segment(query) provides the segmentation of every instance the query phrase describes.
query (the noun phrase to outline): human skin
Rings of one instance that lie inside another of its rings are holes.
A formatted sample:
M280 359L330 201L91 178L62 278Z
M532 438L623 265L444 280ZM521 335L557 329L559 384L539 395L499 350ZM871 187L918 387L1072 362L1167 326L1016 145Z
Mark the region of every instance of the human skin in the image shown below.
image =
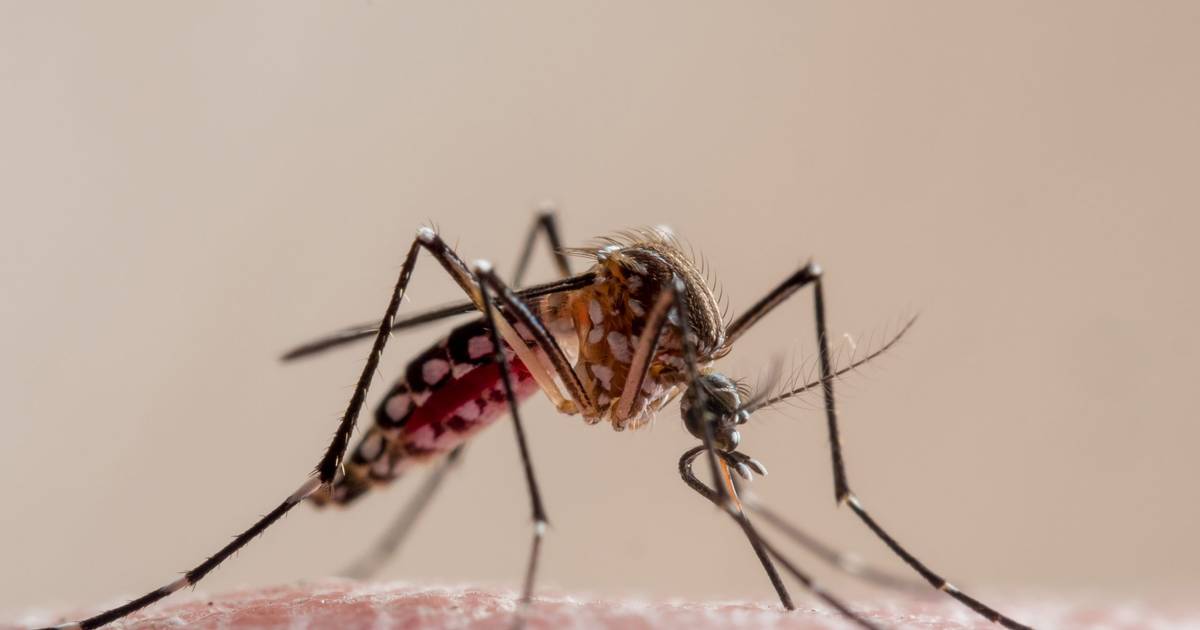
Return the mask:
M209 596L199 591L180 595L174 602L164 602L109 627L122 630L148 630L165 627L286 629L291 628L383 628L403 630L422 628L447 628L510 629L516 605L512 593L473 587L428 587L399 583L378 583L331 579L280 586L250 589ZM538 596L527 614L527 628L534 630L554 628L644 629L657 628L770 628L782 630L838 629L859 627L828 608L800 599L797 611L785 612L774 602L742 602L620 601L550 594ZM1023 622L1039 628L1192 628L1200 626L1200 617L1182 610L1137 604L1067 604L1046 599L1042 601L1001 601L1004 610ZM894 599L856 602L851 606L870 622L885 628L962 629L999 628L950 600L936 598ZM70 620L66 616L33 612L14 625L0 624L2 630ZM76 610L70 616L87 614L88 610Z

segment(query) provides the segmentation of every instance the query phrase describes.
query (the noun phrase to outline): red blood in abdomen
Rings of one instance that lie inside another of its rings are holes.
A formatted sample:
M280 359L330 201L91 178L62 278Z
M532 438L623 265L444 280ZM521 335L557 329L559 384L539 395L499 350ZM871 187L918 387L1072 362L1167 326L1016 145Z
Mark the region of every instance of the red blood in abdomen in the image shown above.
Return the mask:
M488 400L487 393L495 387L501 387L499 364L491 363L476 368L456 379L451 379L444 385L431 394L429 398L413 410L404 425L404 432L410 433L428 424L440 425L449 421L463 405L478 399ZM536 387L532 388L520 386L532 380L530 372L519 358L514 357L509 361L510 373L515 396L519 403L537 391ZM493 419L486 414L473 422L486 422ZM481 409L481 414L487 410Z

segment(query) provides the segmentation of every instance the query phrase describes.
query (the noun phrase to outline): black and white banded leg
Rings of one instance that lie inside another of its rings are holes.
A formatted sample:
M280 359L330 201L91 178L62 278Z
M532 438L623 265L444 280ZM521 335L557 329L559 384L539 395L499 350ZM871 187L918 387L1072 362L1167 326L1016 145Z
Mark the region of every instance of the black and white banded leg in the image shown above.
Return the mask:
M770 525L781 531L784 535L828 565L850 576L868 584L909 594L921 594L930 593L928 586L925 582L898 575L872 566L856 554L840 551L788 521L785 517L760 501L751 493L743 492L735 479L735 489L744 508Z
M745 514L737 505L736 498L731 494L727 493L725 498L697 478L692 469L692 462L707 448L702 445L686 451L679 461L679 472L685 483L699 494L727 513L743 530L747 537L756 542L755 548L775 559L808 590L857 624L870 630L877 629L875 625L863 618L834 596L823 589L806 573L801 570L758 533ZM728 459L735 458L738 454L721 453L724 476L731 481ZM790 610L794 610L794 606L785 605ZM734 459L734 467L740 462Z
M819 357L820 376L831 451L835 496L839 505L847 505L871 531L933 587L946 593L982 616L1011 630L1025 630L1029 628L963 592L929 568L909 552L871 516L849 486L841 445L834 394L835 372L832 367L822 282L822 269L811 261L802 267L733 321L727 329L726 346L730 345L769 312L803 287L812 285Z
M431 502L450 471L461 463L465 445L460 445L435 465L434 469L428 473L421 486L375 543L366 552L339 573L344 576L359 579L367 579L377 574L396 554L414 526ZM563 252L562 241L554 210L544 206L537 214L525 240L513 278L512 287L519 288L528 269L539 233L544 235L554 260L557 272L564 278L571 276L570 261Z
M684 360L688 370L689 390L693 390L701 397L705 396L703 387L693 387L699 376L696 364L696 352L692 338L683 282L675 277L667 289L662 291L647 314L642 334L631 363L624 392L618 403L618 409L627 409L631 391L635 392L640 389L651 361L658 349L670 313L674 310L681 331L684 350ZM739 512L740 518L739 523L784 607L789 610L794 610L795 606L766 549L757 533L743 514ZM715 485L723 491L716 496L716 504L722 507L729 503L728 492L720 481L715 452L710 434L705 446L699 447L695 452L708 451ZM690 472L690 459L687 466Z
M522 627L528 607L531 601L540 555L541 545L548 522L540 492L533 469L523 425L519 411L519 405L514 393L509 363L504 352L491 295L494 290L507 304L516 299L492 271L490 266L481 260L474 269L479 278L485 316L495 350L495 361L499 364L502 383L507 398L531 501L533 529L531 548L518 611L513 627Z
M400 305L420 252L424 250L434 257L485 314L496 326L492 328L494 336L505 321L492 317L488 288L476 282L475 277L462 261L431 228L421 228L407 253L384 315L376 328L374 343L332 440L313 472L301 485L273 510L261 518L208 559L186 572L183 576L132 601L75 623L66 624L59 627L87 629L100 627L146 607L188 586L195 585L228 558L275 523L299 503L322 488L330 488L340 470L347 447L392 328ZM540 323L534 322L530 327L532 335L542 343L547 337L558 348ZM526 460L527 478L532 476L521 430L521 451ZM523 306L521 302L505 288L504 294L508 303ZM486 275L493 287L504 287L489 271ZM533 315L525 309L516 319L521 321ZM540 511L540 496L536 496L536 486L530 487ZM515 401L508 389L510 407L515 412ZM511 385L508 372L502 370L506 385ZM544 524L535 528L539 535L544 529Z
M552 206L546 205L537 214L533 225L528 233L510 286L517 290L523 285L524 277L528 269L538 234L544 234L559 276L563 278L572 276L569 260L564 249L556 213Z
M529 230L514 276L513 287L522 287L538 234L544 234L557 270L561 277L557 280L537 285L517 292L520 299L527 300L550 294L581 288L592 284L595 278L593 274L586 273L575 276L571 274L569 259L564 250L555 211L549 207L544 207L536 216L533 226ZM281 359L286 362L315 355L359 340L374 337L378 331L377 321L349 326L298 346L283 355ZM419 312L393 321L391 330L395 332L446 319L450 317L479 312L476 301L467 301Z

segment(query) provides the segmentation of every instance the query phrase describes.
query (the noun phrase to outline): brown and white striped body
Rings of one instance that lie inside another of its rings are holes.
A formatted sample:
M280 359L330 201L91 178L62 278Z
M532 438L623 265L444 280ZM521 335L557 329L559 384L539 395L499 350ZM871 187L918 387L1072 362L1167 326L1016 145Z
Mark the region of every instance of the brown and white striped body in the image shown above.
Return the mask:
M608 420L615 430L634 429L646 425L663 406L677 394L687 377L677 320L672 316L648 365L640 386L629 382L634 359L643 341L647 313L669 287L673 277L683 279L698 345L697 352L702 368L719 355L724 339L724 327L715 295L697 268L669 233L661 229L631 232L607 241L603 247L575 252L595 258L595 264L589 271L597 275L595 283L578 291L548 296L539 306L539 314L575 361L575 371L583 383L595 408L582 411L588 423Z

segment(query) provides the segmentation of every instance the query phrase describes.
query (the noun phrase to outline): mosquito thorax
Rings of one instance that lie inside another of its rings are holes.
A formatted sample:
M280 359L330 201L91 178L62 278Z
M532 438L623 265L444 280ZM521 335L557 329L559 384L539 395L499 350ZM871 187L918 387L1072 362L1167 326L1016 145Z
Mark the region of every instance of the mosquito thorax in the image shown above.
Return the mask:
M681 414L686 427L692 435L703 441L705 437L705 422L710 425L715 447L723 451L734 452L740 443L740 435L736 427L748 419L747 412L740 409L741 397L737 384L727 376L714 372L700 374L697 381L684 392L680 402Z
M538 313L572 360L576 361L576 370L596 409L584 418L590 422L609 421L616 430L635 429L648 424L658 411L685 386L687 374L678 316L672 313L638 387L627 387L629 376L645 332L646 317L663 294L672 290L673 280L682 281L698 366L704 369L724 346L724 326L718 301L700 268L668 230L657 228L625 232L601 241L591 248L572 251L595 261L588 271L594 278L593 284L571 292L546 297L539 305Z

